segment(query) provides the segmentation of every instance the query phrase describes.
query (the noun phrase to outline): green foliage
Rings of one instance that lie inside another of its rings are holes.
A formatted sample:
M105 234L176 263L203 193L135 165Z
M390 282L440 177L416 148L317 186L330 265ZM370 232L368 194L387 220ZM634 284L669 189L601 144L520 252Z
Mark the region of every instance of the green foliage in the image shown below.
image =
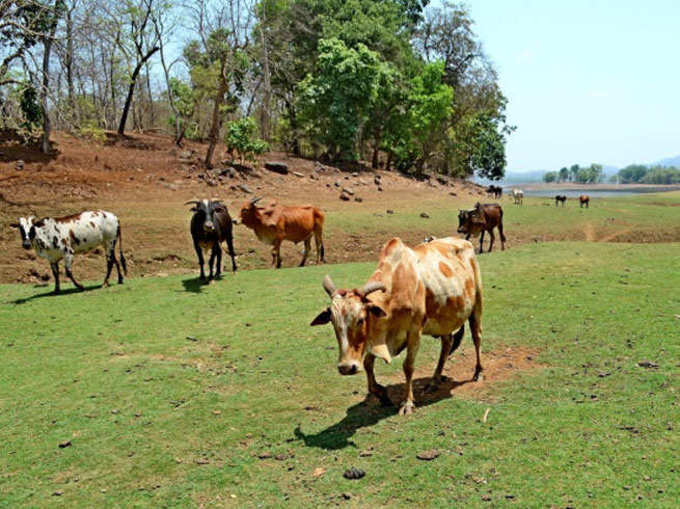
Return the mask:
M90 140L94 142L102 144L106 141L106 134L105 130L97 127L82 127L78 129L78 134L79 136Z
M638 164L632 164L620 170L618 173L621 184L636 183L641 182L644 177L648 171L648 167L644 165Z
M329 155L333 159L354 160L358 158L357 145L360 131L379 95L380 85L390 79L384 75L390 72L389 67L380 61L378 54L360 43L356 49L348 48L344 42L338 39L322 39L319 44L318 70L313 74L309 74L299 85L299 104L301 121L306 125L310 137L326 147Z
M568 181L570 178L570 173L568 167L564 167L559 170L558 178L559 181L564 182Z
M593 163L590 167L580 168L577 174L576 178L576 182L581 183L598 183L602 181L604 175L602 165Z
M641 180L642 183L649 184L662 184L666 185L671 184L676 184L680 183L680 169L673 167L665 167L657 166L649 169L649 170Z
M559 177L558 173L554 171L548 171L550 172L546 172L543 176L543 181L547 183L551 183L557 181Z
M190 84L182 81L176 78L170 78L170 90L177 113L177 118L173 113L168 117L168 124L174 128L178 119L179 121L180 132L188 139L198 139L200 136L198 122L194 119L194 115L197 108L197 98L199 95L198 89L193 88Z
M263 153L269 150L269 145L263 140L255 138L257 130L257 126L253 118L247 117L229 123L225 139L228 151L236 151L242 164L246 160L255 161L255 156Z
M20 107L25 121L20 125L25 129L33 129L40 125L42 121L43 113L36 90L33 86L27 85L22 90L20 98Z

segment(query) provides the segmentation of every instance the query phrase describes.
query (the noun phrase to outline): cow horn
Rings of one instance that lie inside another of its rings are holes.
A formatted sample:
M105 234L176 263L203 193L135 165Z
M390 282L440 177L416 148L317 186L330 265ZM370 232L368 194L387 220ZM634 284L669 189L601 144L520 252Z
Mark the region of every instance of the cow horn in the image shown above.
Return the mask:
M250 203L251 206L256 204L256 203L262 199L261 195L260 197L256 197L251 200Z
M195 204L197 205L201 202L197 200L191 200L186 202L185 201L184 205Z
M336 292L336 287L329 275L326 275L322 283L323 287L329 296L332 298L334 293Z
M377 281L371 281L366 283L363 287L359 292L365 299L370 293L377 291L385 291L386 289L384 283Z

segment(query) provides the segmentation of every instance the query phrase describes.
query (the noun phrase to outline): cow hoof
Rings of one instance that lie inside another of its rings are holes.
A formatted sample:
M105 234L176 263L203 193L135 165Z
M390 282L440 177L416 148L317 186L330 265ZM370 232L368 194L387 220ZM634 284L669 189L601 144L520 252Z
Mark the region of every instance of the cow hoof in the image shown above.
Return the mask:
M399 411L399 415L406 416L406 415L410 415L414 412L415 408L415 405L411 402L404 402L401 407Z
M483 376L480 369L479 371L475 371L475 373L473 377L473 381L479 381L483 380Z
M102 288L106 288L110 286L109 282L108 281L104 281L101 286Z

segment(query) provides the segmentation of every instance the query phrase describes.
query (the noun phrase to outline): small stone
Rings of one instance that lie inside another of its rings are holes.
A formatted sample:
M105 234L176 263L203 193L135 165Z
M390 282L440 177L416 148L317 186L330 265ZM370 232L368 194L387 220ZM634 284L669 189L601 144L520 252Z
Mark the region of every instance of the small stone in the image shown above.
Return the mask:
M350 200L350 196L345 193L344 192L344 191L340 194L339 199L344 201L348 201Z
M431 217L425 212L422 212L420 215L421 218L425 218L426 219Z
M383 190L384 189L380 186L378 186L377 191L382 192Z
M56 491L51 494L54 496L61 496L63 495L63 491Z
M292 172L294 176L298 177L299 178L304 178L304 174L303 174L299 172L293 171L295 172Z
M70 447L72 444L71 440L67 440L69 441L65 441L58 444L58 447L62 449L68 447Z
M361 197L357 196L355 198L356 203L357 202L363 202L363 199Z
M646 368L658 368L659 365L657 363L647 360L637 362L638 366Z
M15 169L19 171L23 170L25 164L23 160L17 160L15 164Z
M354 195L355 194L353 190L350 188L343 188L343 192L344 192L350 195Z
M365 475L365 471L362 470L355 467L352 467L344 472L343 475L346 479L355 480L362 479Z
M248 194L252 194L252 190L246 185L244 184L238 184L238 186L237 187L242 191Z
M436 458L440 455L439 451L436 449L431 449L433 450L428 450L419 452L416 456L418 459L426 461L430 461L435 459Z
M282 162L277 162L267 161L264 166L267 170L284 175L288 174L288 165Z
M271 452L269 451L265 451L258 454L258 456L259 459L268 459L272 457L273 456Z
M390 214L394 214L394 211L390 209L386 210L386 213L392 215Z
M353 496L349 493L342 493L342 495L341 495L344 500L350 500L352 497Z

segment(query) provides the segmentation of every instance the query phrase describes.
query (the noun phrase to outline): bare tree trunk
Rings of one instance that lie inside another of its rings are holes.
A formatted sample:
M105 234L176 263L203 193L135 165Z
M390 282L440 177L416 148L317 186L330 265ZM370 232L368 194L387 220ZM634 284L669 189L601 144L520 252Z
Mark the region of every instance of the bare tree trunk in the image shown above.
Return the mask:
M47 98L49 83L49 63L52 46L58 22L57 16L58 10L59 0L55 0L52 24L49 35L43 36L43 43L44 47L42 67L42 73L41 104L43 116L43 132L41 142L41 151L45 154L49 154L51 148L49 139L51 132L51 124L48 109Z
M212 168L212 160L217 143L221 124L221 120L220 109L224 101L224 96L227 90L227 86L224 80L221 78L219 88L215 97L212 115L212 122L208 138L209 140L209 144L206 155L205 164L207 168Z
M155 116L153 99L150 82L150 76L148 62L145 64L146 74L146 85L148 97L149 105L149 127L151 128L155 127Z
M125 127L136 83L140 70L145 63L155 52L159 50L159 46L155 46L138 62L134 69L130 79L131 79L127 95L117 133L121 137L124 133Z

